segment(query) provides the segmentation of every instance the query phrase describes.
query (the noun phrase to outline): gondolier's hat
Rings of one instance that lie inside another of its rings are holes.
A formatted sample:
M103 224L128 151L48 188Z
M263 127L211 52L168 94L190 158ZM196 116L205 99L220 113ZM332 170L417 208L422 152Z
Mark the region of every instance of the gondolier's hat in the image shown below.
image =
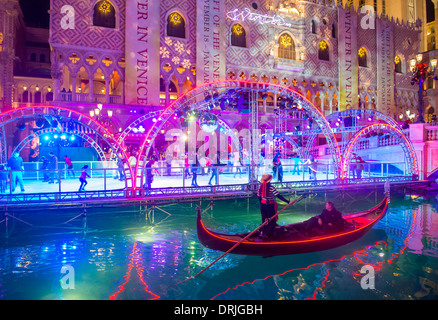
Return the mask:
M270 182L272 180L273 176L270 174L264 174L261 179L261 182Z

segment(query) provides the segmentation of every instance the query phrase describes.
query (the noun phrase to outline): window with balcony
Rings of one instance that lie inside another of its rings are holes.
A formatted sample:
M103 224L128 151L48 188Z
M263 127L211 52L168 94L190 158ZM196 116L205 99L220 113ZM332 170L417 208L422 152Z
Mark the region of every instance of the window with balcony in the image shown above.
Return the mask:
M295 44L293 39L289 34L285 33L279 37L278 44L278 58L292 60L296 60L296 57Z

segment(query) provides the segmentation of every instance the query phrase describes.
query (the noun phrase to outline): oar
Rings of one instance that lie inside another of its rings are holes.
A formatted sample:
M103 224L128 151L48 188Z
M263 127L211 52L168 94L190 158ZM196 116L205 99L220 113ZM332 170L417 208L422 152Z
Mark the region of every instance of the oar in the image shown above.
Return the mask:
M194 278L200 275L216 263L226 255L233 251L236 248L243 242L249 238L255 233L274 219L281 213L289 207L293 205L303 199L307 196L307 194L303 194L302 196L286 205L282 210L278 211L275 215L270 218L266 219L260 226L243 238L232 247L215 260L210 264L195 275L188 278L183 281L176 284L170 287L171 288L177 285Z

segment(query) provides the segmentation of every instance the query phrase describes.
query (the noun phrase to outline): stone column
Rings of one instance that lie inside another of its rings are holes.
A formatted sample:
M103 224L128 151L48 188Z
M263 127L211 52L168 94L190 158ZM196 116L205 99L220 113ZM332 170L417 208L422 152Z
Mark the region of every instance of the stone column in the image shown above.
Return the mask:
M55 101L59 101L60 99L60 82L59 75L60 77L59 73L54 79L53 97L54 102Z
M121 82L121 104L125 104L125 87L124 82L125 84L125 80L123 77L121 80L122 84Z
M72 76L72 90L71 88L72 94L71 92L72 96L72 101L75 102L77 101L76 88L76 81L77 79L75 75L73 78Z
M165 88L165 104L166 108L168 106L170 102L169 89L170 84L170 80L164 80Z
M322 113L324 114L324 106L325 94L324 92L320 92L319 97L319 98L321 102L320 108Z
M93 103L94 101L94 74L92 74L91 79L89 76L89 98L88 98L90 103Z
M105 76L105 101L106 103L110 103L109 92L109 86L110 82L109 80L109 76Z

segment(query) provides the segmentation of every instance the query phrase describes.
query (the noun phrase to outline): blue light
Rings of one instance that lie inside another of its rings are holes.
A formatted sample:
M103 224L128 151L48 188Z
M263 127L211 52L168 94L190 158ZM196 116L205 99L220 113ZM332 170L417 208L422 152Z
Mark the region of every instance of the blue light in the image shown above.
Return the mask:
M49 136L45 136L44 138L45 140L49 140Z
M61 134L61 139L66 139L66 135L64 133L62 136Z
M76 140L75 139L75 136L71 136L70 139L72 141Z

